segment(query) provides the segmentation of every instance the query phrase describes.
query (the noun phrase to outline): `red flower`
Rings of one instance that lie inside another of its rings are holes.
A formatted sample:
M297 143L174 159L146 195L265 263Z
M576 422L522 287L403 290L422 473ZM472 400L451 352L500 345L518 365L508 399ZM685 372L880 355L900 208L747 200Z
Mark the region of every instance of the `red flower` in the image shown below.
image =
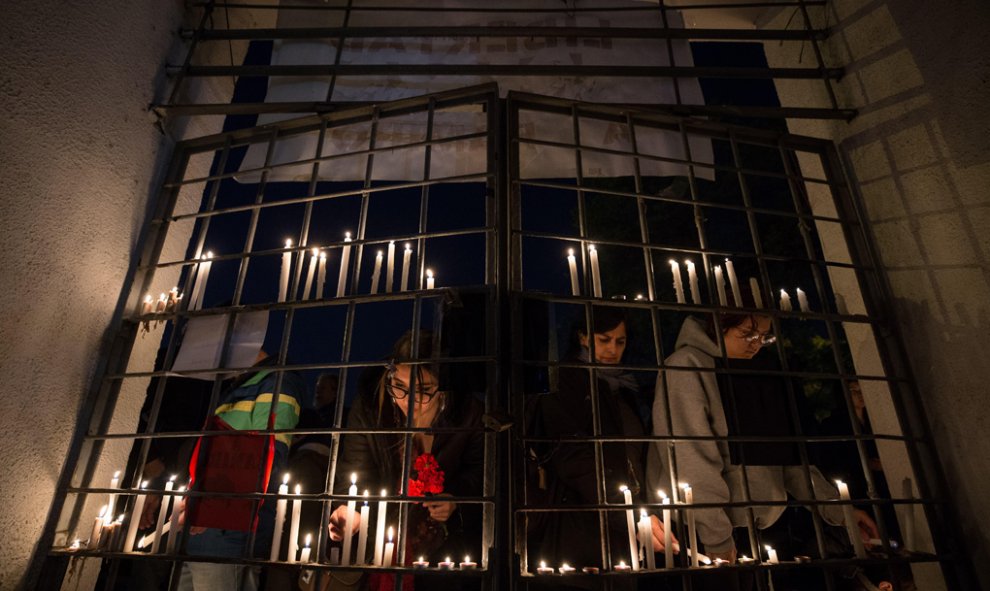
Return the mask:
M410 478L408 485L408 496L423 496L439 494L443 492L444 478L444 473L440 468L435 458L432 454L424 453L417 457L413 465L413 470L417 476Z

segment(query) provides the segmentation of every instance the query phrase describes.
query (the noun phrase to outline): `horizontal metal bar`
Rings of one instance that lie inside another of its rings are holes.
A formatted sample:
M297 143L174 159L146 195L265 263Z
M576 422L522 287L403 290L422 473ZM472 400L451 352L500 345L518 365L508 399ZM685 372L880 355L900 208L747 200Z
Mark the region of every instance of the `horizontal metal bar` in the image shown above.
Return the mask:
M789 498L781 501L765 500L733 501L704 503L698 502L688 505L681 503L664 505L659 502L649 502L635 503L636 507L670 508L672 510L680 510L690 507L691 509L765 507L793 507L826 506L832 505L839 506L860 504L865 505L906 505L945 504L945 500L926 498L898 499L883 499L853 498L849 500L833 499L799 499ZM514 513L550 513L604 511L628 511L628 504L580 504L558 505L530 505L513 508Z
M217 77L328 76L351 77L404 76L446 76L461 77L484 76L564 76L682 78L760 79L841 79L845 73L843 68L702 67L682 66L569 65L495 64L486 65L470 64L379 64L317 65L299 64L291 65L189 66L184 75L190 77ZM170 75L180 74L182 67L168 64L167 70Z
M700 441L705 442L754 443L838 443L850 441L884 441L919 442L924 440L917 438L888 434L871 434L873 435L825 436L718 436L656 435L632 437L628 436L588 435L550 436L532 436L520 435L516 438L522 442L558 443L567 444L600 442L605 443L642 443L665 442L675 443Z
M325 4L321 5L317 4L285 6L277 3L265 4L224 2L218 3L200 1L191 4L196 7L210 7L214 9L229 8L254 10L258 9L294 11L298 10L366 12L439 12L455 14L460 13L566 13L589 12L643 12L656 13L658 7L645 2L643 6L593 6L585 7L571 6L556 8L494 7L461 7L457 8L415 5L391 6L352 6ZM810 7L827 5L827 0L808 0L801 2L758 2L695 4L665 8L678 11L697 10L755 8L780 8L806 6Z
M605 38L614 39L678 39L701 40L762 40L771 41L786 40L797 41L814 39L823 40L829 36L828 29L703 29L647 27L487 26L391 26L221 29L203 30L199 41L278 39L400 38L511 37ZM190 40L196 31L192 29L183 29L180 35Z

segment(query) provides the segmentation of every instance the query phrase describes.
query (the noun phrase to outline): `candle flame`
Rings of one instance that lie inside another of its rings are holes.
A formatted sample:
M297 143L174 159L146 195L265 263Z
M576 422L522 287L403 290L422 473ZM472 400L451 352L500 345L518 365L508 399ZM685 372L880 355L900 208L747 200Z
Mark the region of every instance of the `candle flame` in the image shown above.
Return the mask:
M596 246L592 244L593 245L589 245L588 250L594 252L592 251L596 251Z
M364 490L363 495L365 497L369 497L369 492L366 488L366 490Z
M782 297L787 296L787 293L785 289L781 289L780 292L780 293Z
M308 547L311 545L312 535L312 534L307 533L305 539L305 546Z
M772 547L769 545L765 545L765 548L768 552L772 550Z
M672 266L674 265L678 265L677 261L673 259L670 259L669 261Z
M390 246L394 246L395 242L394 240L390 240L389 243Z
M351 239L351 233L349 232L345 232L345 241L350 241Z
M319 252L319 248L317 247L313 247L311 250L313 256L317 256Z
M297 495L301 494L301 484L297 484L295 488L295 494Z
M356 484L357 477L356 473L352 473L351 476L351 481L352 485Z
M120 477L121 472L122 471L118 470L114 472L113 478L116 479Z
M388 541L390 544L393 540L394 532L393 527L390 526L388 529L387 536ZM449 562L449 557L448 560Z
M546 568L546 562L544 561L540 561L540 567L542 568Z
M468 563L472 562L470 561L470 557L469 555L465 555L465 559L464 562Z
M667 497L666 493L661 489L659 489L657 490L658 496L662 499L666 499Z
M383 497L387 496L387 491L386 489L382 489L381 492L381 496Z
M569 248L568 251L568 256L574 257L574 252L575 252L573 248Z
M144 301L147 303L151 303L153 300L151 294L147 294Z
M146 480L141 482L140 487L141 489L145 489L147 487L148 483L148 481Z
M172 475L169 480L170 482L174 482L177 478L177 475Z
M165 293L161 293L159 299L164 301L164 300L168 299L167 298Z
M108 507L109 506L105 505L100 509L98 516L102 518L106 514Z
M690 489L690 485L689 484L685 482L681 482L678 486L683 490L687 490Z
M186 486L184 485L179 487L178 492L184 492L186 490Z
M625 560L620 560L619 565L621 567L625 567L626 565L627 564L623 561Z
M426 274L428 278L433 278L433 271L430 269L426 269Z
M377 253L378 258L382 258L383 256L383 252L382 250L378 250Z
M620 485L619 490L624 493L629 488L625 485Z
M644 518L648 516L647 512L645 508L641 508L641 518Z
M410 251L411 253L411 247L410 243L405 243L404 247L406 251Z
M285 242L285 248L287 248L287 249L292 247L292 241L291 239L287 239Z
M326 252L322 252L321 250L320 255L320 257L319 257L321 261L325 261L327 257L327 256Z
M448 557L445 557L445 562L450 563L451 561L450 556L446 556Z
M420 555L418 561L420 562L424 562L424 556Z
M290 474L289 473L285 473L283 479L283 484L287 484L290 478Z

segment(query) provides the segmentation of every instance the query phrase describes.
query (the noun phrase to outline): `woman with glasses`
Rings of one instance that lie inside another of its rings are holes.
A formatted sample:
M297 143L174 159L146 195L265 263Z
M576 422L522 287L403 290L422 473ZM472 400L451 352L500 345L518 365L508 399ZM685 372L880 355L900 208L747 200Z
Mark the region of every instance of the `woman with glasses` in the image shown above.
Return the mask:
M449 391L442 382L438 367L428 361L435 358L434 333L421 330L417 340L408 332L394 345L389 364L374 389L358 397L349 414L347 428L357 430L387 429L406 430L410 425L417 430L410 439L411 449L410 481L401 486L407 439L404 433L343 434L336 470L335 489L336 494L347 494L351 474L356 474L359 491L369 490L374 499L385 489L391 495L398 495L401 487L407 496L433 496L436 500L409 504L408 523L404 539L398 528L398 503L389 503L387 523L396 527L399 543L405 543L407 565L423 557L433 565L447 557L458 562L468 555L478 562L481 545L481 505L449 501L450 496L478 497L482 495L484 448L481 420L483 405L472 396ZM330 535L335 542L348 534L354 536L360 527L357 518L346 528L346 505L341 505L330 516ZM460 588L459 577L435 577L424 584L429 588ZM373 574L370 587L392 588L389 581ZM415 465L424 466L427 454L437 461L433 469L417 472ZM397 545L392 564L399 564ZM442 471L442 484L437 477ZM374 541L369 539L369 551Z
M785 382L779 377L751 371L773 368L756 357L762 349L775 343L769 316L746 313L722 313L706 322L693 316L684 320L673 351L657 381L653 410L653 433L660 436L701 437L751 436L758 439L795 435ZM748 501L758 501L786 502L789 495L798 499L838 499L837 491L813 465L805 472L796 447L782 442L739 442L690 440L673 443L657 441L648 460L652 486L671 492L672 459L677 482L691 485L694 503L728 503ZM707 556L735 562L740 552L749 555L747 508L701 509L694 511L698 537ZM780 519L786 506L752 506L754 525L764 531ZM843 514L840 506L822 505L819 513L828 525L843 525ZM875 523L861 510L856 515L864 539L876 538ZM719 588L732 589L738 582L717 581ZM752 309L752 295L744 289L744 299ZM744 370L735 375L725 370ZM807 485L810 476L814 492Z

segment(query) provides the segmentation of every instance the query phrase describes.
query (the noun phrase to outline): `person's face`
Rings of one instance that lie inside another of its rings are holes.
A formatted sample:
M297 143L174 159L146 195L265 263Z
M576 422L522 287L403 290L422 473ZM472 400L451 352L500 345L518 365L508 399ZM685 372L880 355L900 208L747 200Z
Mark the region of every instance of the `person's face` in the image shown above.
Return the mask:
M765 316L753 316L739 325L728 329L723 333L724 337L726 356L731 359L752 359L761 349L765 338L770 337L770 318Z
M865 407L865 401L859 382L850 382L848 386L851 398L854 408L857 412L862 411Z
M322 376L317 383L315 401L317 408L321 408L327 406L332 405L336 400L339 381L337 376Z
M594 353L596 362L604 364L619 364L625 350L627 341L626 324L623 322L612 330L601 333L594 333ZM585 335L581 335L580 342L582 346L589 347L588 337Z
M415 394L416 400L415 415L420 416L434 409L440 402L437 378L428 370L420 366L417 372L419 377L416 383ZM398 364L391 376L386 376L387 384L386 391L392 398L404 416L408 415L410 397L408 393L411 388L412 370L413 366L405 364Z

